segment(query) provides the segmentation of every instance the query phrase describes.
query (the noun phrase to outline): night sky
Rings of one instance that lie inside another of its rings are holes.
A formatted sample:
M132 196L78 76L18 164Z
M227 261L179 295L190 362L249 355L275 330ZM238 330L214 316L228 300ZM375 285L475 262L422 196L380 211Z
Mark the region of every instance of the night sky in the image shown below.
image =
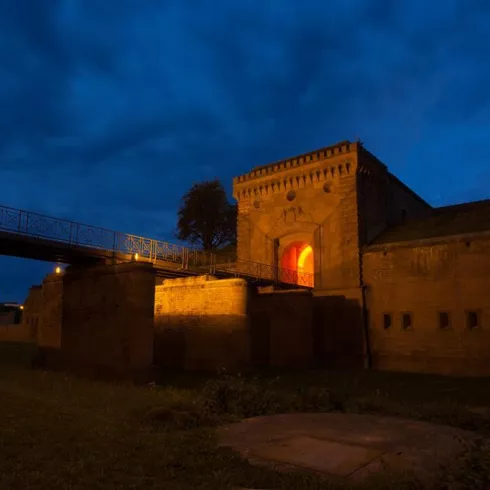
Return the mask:
M400 178L435 206L490 197L490 100L490 2L486 0L403 1L397 0L245 0L0 0L0 204L66 218L151 237L173 240L179 198L193 182L219 177L231 193L231 179L255 166L357 137ZM53 265L0 256L0 301L23 300L31 283L39 283Z

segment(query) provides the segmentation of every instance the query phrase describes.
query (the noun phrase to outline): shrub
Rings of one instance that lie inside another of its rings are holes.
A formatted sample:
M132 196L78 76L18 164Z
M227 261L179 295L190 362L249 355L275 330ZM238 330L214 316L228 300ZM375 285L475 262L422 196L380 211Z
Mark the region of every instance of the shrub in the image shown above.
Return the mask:
M235 376L225 375L217 379L214 379L206 383L202 392L201 406L204 411L220 415L228 414L234 417L243 418L278 413L283 407L285 403L281 399L281 393L273 388L275 380L268 382L266 386L260 384L254 380L248 380L240 376Z

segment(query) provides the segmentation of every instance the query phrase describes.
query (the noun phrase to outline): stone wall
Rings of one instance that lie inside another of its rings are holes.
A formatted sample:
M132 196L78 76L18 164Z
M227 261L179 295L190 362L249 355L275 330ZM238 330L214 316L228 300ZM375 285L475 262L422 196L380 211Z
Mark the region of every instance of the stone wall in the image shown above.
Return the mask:
M361 290L358 288L353 290L345 290L343 295L327 295L321 292L308 290L270 291L260 292L251 296L250 307L250 364L255 367L307 368L311 367L334 368L361 368L365 365L366 353Z
M30 288L29 293L24 303L23 318L23 322L29 327L31 340L36 343L38 347L34 361L34 365L40 367L59 367L61 362L62 313L63 287L63 276L58 274L50 274L45 277L41 286L34 286Z
M312 291L293 290L291 291L277 291L257 293L251 297L250 308L250 364L255 367L279 367L302 368L313 366L312 306Z
M42 313L44 302L43 293L43 289L41 285L37 285L31 287L24 303L24 307L22 319L25 324L29 325L32 331L32 337L37 341L39 328L41 321Z
M365 311L363 307L363 296L361 288L353 288L326 294L321 291L314 291L312 322L314 353L314 358L318 367L331 368L362 368L367 366L367 351L365 325Z
M221 280L208 276L166 280L163 284L156 286L155 299L155 343L154 358L157 365L172 368L194 370L217 370L223 367L232 370L240 369L248 360L247 315L247 307L248 291L246 282L241 279L229 279Z
M490 261L490 239L481 236L473 239L465 237L400 246L384 246L370 247L363 257L369 325L369 334L374 368L381 369L438 373L445 374L490 375Z
M19 315L20 317L18 310L12 310L8 311L0 311L0 326L5 325L11 325L21 323L18 321Z
M359 156L358 189L360 236L361 245L368 244L386 228L403 222L408 219L422 215L431 209L430 205L417 195L394 176L389 173L388 169L369 152L362 147Z
M139 378L147 375L152 365L153 355L154 301L155 279L153 265L145 263L127 263L129 264L108 265L80 268L68 268L63 276L63 284L61 354L64 368L92 376L109 376Z
M0 342L13 342L26 343L35 342L35 337L33 337L33 333L31 328L28 324L21 323L20 324L0 325Z
M37 341L38 345L41 350L46 349L46 351L57 350L61 349L62 323L63 282L63 275L57 274L50 274L43 280L42 291L42 309L37 327ZM32 300L32 307L35 309L34 303L41 300L35 291ZM28 316L33 318L34 322L35 313L31 314L29 304L28 311Z

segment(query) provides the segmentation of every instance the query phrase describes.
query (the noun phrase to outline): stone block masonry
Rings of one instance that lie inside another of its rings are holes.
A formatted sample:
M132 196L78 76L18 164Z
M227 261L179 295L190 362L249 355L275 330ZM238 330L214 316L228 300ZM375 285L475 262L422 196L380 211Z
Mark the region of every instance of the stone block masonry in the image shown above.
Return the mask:
M234 179L234 196L238 202L238 258L284 267L283 260L292 244L298 243L311 246L315 263L314 274L316 288L342 288L357 287L359 283L358 212L356 189L358 143L341 142L337 145L255 170ZM297 269L297 264L289 264L287 268Z
M42 315L44 306L43 285L36 285L29 288L29 293L24 303L24 308L22 318L22 322L26 324L30 327L31 335L33 341L38 342L39 334L39 329L41 325Z
M296 290L282 291L271 288L256 289L241 279L229 279L219 280L214 277L202 277L166 280L163 284L156 286L155 301L155 336L154 361L157 366L175 369L214 371L224 368L231 371L253 368L273 367L288 368L306 368L318 365L325 366L327 357L329 366L356 367L363 360L362 332L358 331L359 308L351 307L347 299L339 305L345 314L334 322L331 314L334 309L331 298L315 297L310 290ZM318 307L323 307L321 318L315 317ZM338 355L333 354L340 345L345 349ZM350 318L344 310L351 313Z
M25 319L31 327L37 343L38 349L35 364L40 367L56 368L60 367L61 351L62 321L63 283L63 276L58 274L50 274L45 277L41 287L31 288L25 307Z
M30 326L26 324L22 323L20 324L0 325L0 342L5 342L28 343L35 342L35 338L33 338L32 332Z
M361 368L367 366L368 360L368 349L365 331L362 291L359 287L345 290L325 291L315 291L313 301L312 325L313 335L314 357L317 367L338 369L347 368Z
M155 297L155 338L154 359L156 365L171 368L180 369L214 371L223 368L230 370L240 369L248 360L247 314L248 288L246 281L242 279L229 279L219 280L210 276L165 280L163 284L156 286Z
M63 324L61 340L61 355L64 369L89 376L143 380L150 372L153 362L154 295L155 285L155 272L151 264L145 263L121 264L67 269L63 278Z
M374 368L378 369L459 375L490 375L490 251L490 239L480 236L459 238L455 237L424 244L387 245L369 249L364 255L364 268L367 285L367 300L370 336Z
M58 274L50 274L44 279L42 289L42 308L40 326L38 327L37 338L38 345L40 349L61 349L62 315L63 285L63 276Z
M299 290L283 291L269 291L265 290L252 296L250 303L250 357L251 365L255 367L277 367L300 368L310 367L313 362L312 311L312 291Z

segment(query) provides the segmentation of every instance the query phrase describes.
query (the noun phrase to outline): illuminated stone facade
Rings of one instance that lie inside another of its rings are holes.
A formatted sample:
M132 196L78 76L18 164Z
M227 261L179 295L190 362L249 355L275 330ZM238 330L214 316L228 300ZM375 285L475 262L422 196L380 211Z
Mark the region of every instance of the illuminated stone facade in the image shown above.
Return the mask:
M305 247L311 246L312 252L307 259L313 263L314 288L311 300L304 300L300 308L311 308L313 314L302 317L311 327L309 334L314 347L310 358L317 366L365 364L379 369L460 374L490 374L490 280L488 252L490 241L490 201L434 209L388 171L387 167L359 143L343 142L335 145L254 169L250 172L234 179L234 196L238 202L238 258L301 270ZM255 320L266 328L274 322L278 311L262 302L262 308ZM288 317L283 317L283 335L287 338L293 316L291 312Z
M302 247L309 246L312 248L315 290L334 291L354 289L361 287L360 266L360 248L388 224L395 224L408 214L413 217L428 209L428 204L390 174L384 165L357 143L343 142L330 147L272 164L256 168L249 173L234 179L234 196L238 203L238 259L289 267L295 267L290 248L295 248L299 259Z
M248 334L247 330L248 288L246 281L242 279L228 279L218 280L212 276L166 279L163 284L156 286L155 301L155 333L154 360L156 364L165 367L198 370L215 370L221 367L228 369L236 369L248 364Z

